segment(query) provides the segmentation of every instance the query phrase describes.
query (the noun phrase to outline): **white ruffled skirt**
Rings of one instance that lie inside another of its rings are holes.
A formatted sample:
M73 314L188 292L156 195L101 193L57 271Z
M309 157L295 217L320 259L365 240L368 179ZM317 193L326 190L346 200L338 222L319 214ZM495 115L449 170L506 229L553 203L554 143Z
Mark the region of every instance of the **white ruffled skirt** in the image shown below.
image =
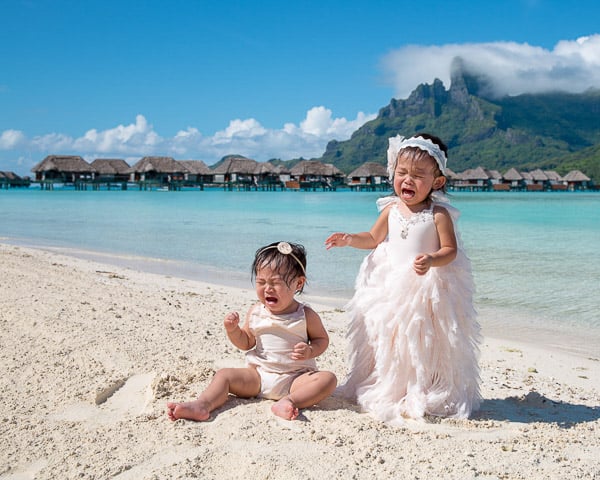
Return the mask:
M480 404L478 364L480 333L473 304L474 287L469 260L461 250L454 261L448 266L433 268L424 276L418 276L409 264L391 266L384 243L364 259L357 277L355 294L347 306L351 321L347 335L349 343L349 376L338 390L343 396L355 400L363 409L382 421L401 425L403 418L421 418L427 415L461 418L467 418Z

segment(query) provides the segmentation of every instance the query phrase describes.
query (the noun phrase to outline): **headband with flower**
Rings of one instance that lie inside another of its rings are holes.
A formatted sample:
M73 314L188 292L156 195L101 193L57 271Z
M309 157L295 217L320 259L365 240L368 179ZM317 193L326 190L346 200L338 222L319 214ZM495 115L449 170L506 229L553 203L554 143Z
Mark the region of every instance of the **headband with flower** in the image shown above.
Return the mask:
M294 259L297 262L306 277L306 272L305 268L303 264L300 260L293 252L293 248L291 244L285 241L281 241L274 245L268 246L262 249L257 253L257 257L266 251L272 249L276 249L280 253L284 255L288 255Z
M430 140L419 136L411 137L406 139L400 135L396 135L398 136L389 138L389 147L387 153L387 159L388 161L387 168L389 179L393 179L398 155L401 150L408 147L415 147L427 152L431 157L435 159L442 174L445 173L447 159L445 154L437 144Z

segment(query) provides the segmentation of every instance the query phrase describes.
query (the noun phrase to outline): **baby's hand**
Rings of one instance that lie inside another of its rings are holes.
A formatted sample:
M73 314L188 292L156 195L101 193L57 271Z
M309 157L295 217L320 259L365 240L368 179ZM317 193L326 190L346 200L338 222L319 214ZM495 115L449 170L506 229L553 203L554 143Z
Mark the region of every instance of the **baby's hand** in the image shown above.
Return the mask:
M304 342L301 342L294 345L293 350L290 356L292 360L303 360L307 359L312 358L312 347L308 344Z
M227 332L232 332L239 324L240 319L239 314L238 312L231 312L226 315L226 316L224 320L224 326Z
M333 247L344 247L350 245L352 235L347 233L342 233L338 232L330 235L325 241L325 245L327 250Z
M421 254L416 257L413 264L413 268L415 272L419 275L423 275L427 273L431 267L432 263L432 259L431 255L425 254Z

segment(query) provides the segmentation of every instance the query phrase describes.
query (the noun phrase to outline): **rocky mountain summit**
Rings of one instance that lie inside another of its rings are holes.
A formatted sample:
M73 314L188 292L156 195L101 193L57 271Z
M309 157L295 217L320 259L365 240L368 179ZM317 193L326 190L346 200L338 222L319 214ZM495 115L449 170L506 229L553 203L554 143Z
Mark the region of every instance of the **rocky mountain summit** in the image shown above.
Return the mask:
M344 172L348 172L368 161L385 163L388 138L400 134L406 137L423 130L437 135L445 141L449 148L449 167L457 172L478 166L505 171L512 167L525 170L539 168L556 170L563 173L573 169L579 169L600 180L600 90L592 90L579 94L557 92L495 97L492 80L483 75L470 73L460 58L453 62L450 88L446 89L442 81L437 79L431 84L421 84L405 99L392 99L388 105L380 109L377 118L363 125L346 141L330 141L320 161L333 164Z

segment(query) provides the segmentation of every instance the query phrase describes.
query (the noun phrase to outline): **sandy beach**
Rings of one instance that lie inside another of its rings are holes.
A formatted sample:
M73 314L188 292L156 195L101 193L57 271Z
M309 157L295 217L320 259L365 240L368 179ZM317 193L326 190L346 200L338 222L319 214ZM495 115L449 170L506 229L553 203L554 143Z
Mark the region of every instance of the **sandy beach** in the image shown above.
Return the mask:
M543 349L538 346L485 336L481 346L482 408L469 420L430 419L421 422L409 421L402 427L390 427L359 411L356 406L333 396L315 408L304 410L298 420L289 423L270 414L271 401L232 399L205 423L167 420L165 402L194 399L219 367L243 365L243 354L229 344L221 324L225 314L233 309L244 313L255 300L253 286L243 289L148 273L34 249L0 244L0 366L1 370L0 479L238 479L412 478L425 479L591 479L600 477L600 357ZM304 297L320 314L331 338L330 348L318 361L319 367L334 371L341 380L345 374L345 313L341 310Z

